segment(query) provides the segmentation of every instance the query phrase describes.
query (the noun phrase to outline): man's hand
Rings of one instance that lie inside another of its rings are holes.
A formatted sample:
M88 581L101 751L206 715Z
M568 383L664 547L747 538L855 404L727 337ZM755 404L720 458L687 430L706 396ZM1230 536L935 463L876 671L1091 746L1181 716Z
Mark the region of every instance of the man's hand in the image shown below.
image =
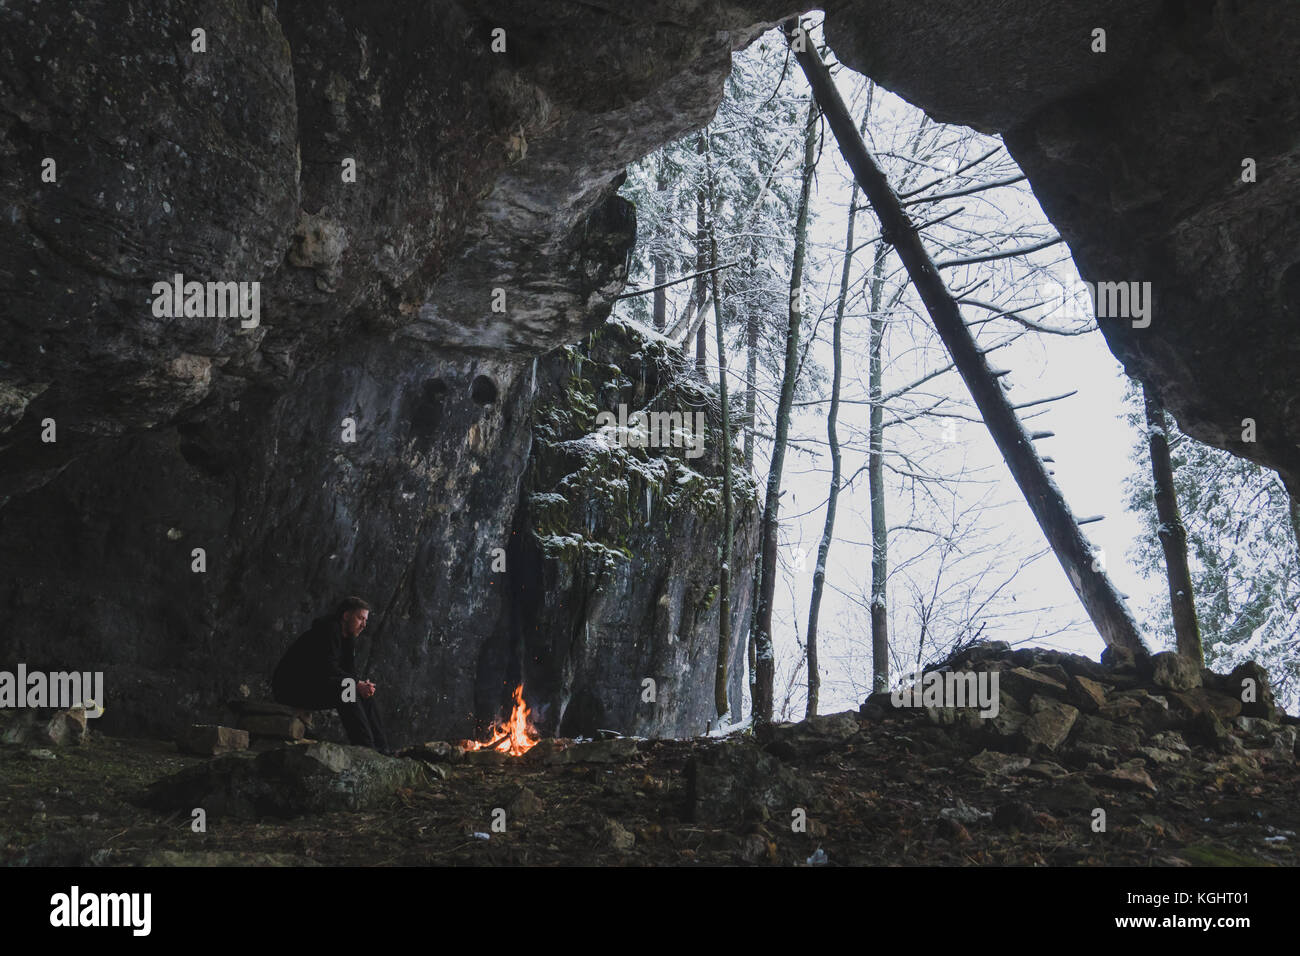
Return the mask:
M360 681L357 685L359 693L363 699L372 697L376 692L376 685L371 681Z

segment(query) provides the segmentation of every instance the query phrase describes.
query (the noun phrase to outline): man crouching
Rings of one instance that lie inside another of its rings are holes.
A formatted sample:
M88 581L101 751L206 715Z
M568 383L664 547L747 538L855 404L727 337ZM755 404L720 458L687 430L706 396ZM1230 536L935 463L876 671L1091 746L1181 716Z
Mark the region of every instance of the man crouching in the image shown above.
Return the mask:
M333 614L316 619L309 630L294 641L276 667L272 680L273 696L278 703L307 710L336 709L352 744L368 746L387 754L388 748L374 699L377 687L372 681L356 681L354 658L354 640L367 625L371 605L359 597L347 597L338 604Z

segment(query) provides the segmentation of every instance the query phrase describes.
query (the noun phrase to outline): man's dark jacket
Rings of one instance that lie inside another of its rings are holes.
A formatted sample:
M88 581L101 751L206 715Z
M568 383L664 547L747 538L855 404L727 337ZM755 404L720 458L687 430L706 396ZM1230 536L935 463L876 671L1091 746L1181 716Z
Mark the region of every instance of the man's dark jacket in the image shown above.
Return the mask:
M292 705L308 707L338 706L344 678L355 678L353 641L343 636L341 619L324 617L315 620L311 628L294 641L277 666L272 678L272 686L276 699Z

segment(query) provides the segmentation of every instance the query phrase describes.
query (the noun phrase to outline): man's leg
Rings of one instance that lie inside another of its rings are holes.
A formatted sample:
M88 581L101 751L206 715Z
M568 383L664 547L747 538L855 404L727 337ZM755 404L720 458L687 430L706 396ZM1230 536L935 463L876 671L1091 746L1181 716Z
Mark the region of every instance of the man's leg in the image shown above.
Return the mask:
M389 748L383 728L378 707L375 698L371 697L363 700L363 710L370 729L375 748L383 753L387 753Z
M369 724L366 718L361 702L342 702L337 705L337 711L351 744L376 748Z

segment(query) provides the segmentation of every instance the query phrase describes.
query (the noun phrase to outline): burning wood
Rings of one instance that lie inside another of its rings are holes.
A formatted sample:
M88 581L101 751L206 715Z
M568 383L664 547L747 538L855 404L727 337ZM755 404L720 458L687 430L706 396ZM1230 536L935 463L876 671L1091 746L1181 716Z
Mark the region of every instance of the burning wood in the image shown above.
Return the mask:
M513 696L514 703L509 719L503 724L494 723L491 732L494 738L489 742L465 741L466 751L493 750L515 756L519 756L529 751L538 743L539 738L531 723L529 709L523 699L523 687L522 683L516 687Z

